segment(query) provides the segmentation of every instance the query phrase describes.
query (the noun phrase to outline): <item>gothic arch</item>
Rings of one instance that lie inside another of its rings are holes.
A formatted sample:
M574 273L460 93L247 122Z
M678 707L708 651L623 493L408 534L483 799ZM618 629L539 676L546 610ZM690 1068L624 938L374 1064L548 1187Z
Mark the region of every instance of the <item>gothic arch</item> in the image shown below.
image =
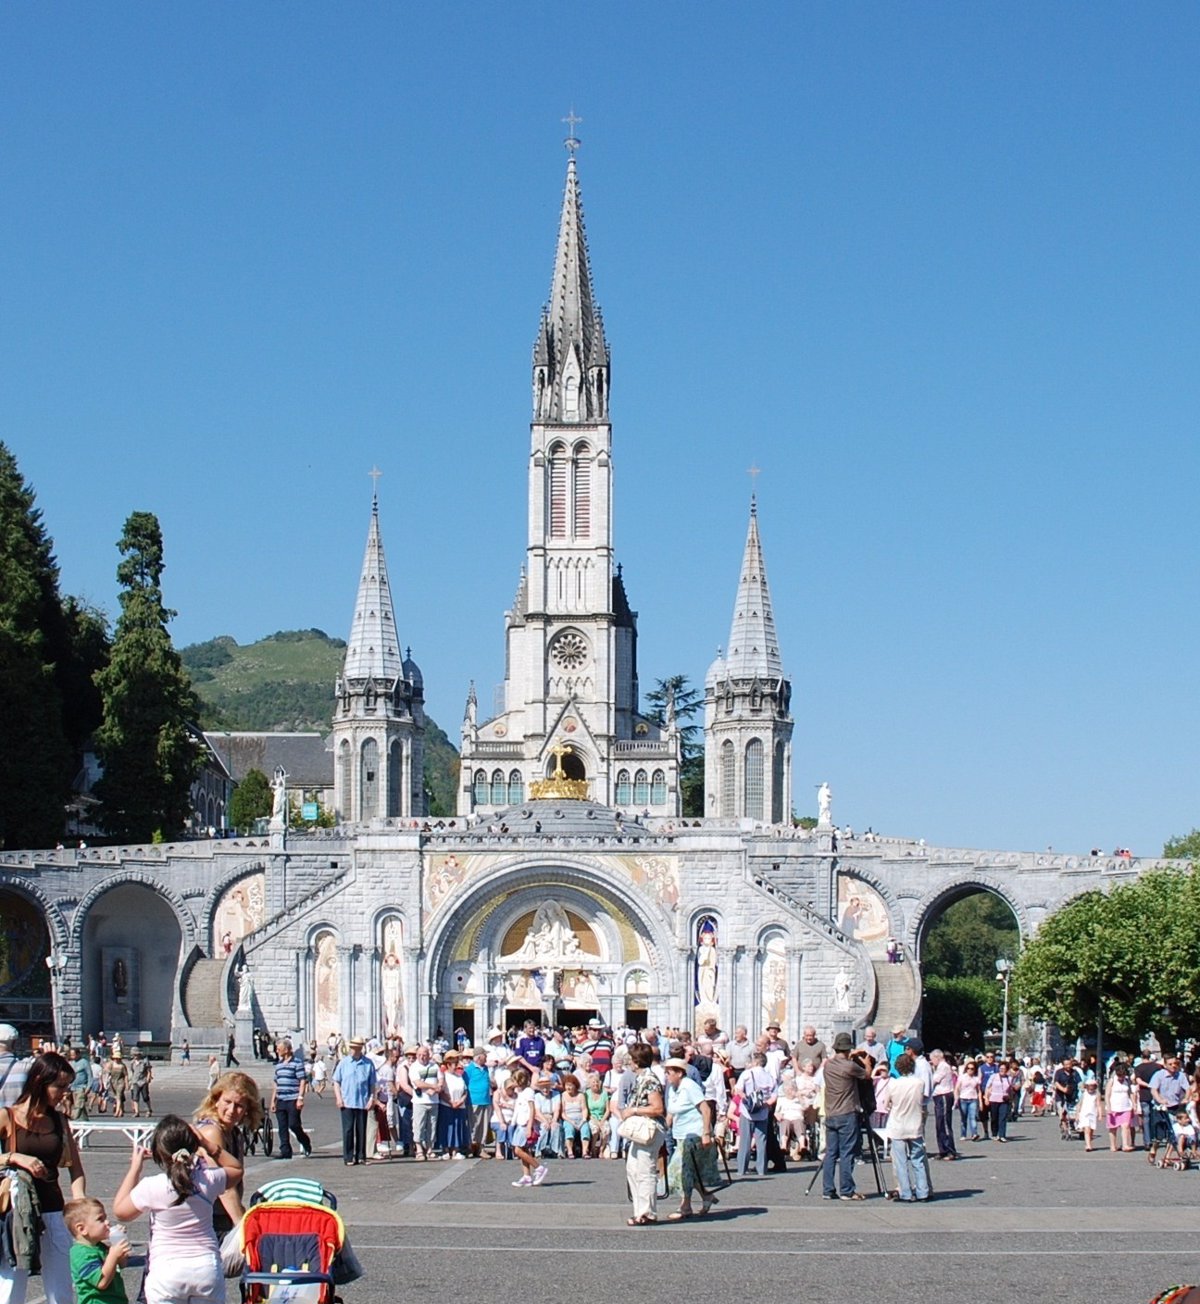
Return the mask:
M1025 904L1016 898L1006 883L990 875L965 872L942 881L916 905L907 924L905 939L908 952L920 962L920 947L930 923L945 907L964 897L977 892L987 892L1002 900L1011 910L1017 922L1020 937L1023 942L1032 935L1033 929Z
M107 877L96 884L80 901L72 922L69 944L80 949L88 913L98 899L114 888L128 885L145 887L166 901L173 911L181 931L183 942L183 954L187 954L192 948L198 945L198 931L194 915L178 894L150 875L136 870L127 870Z
M550 864L513 859L496 867L472 884L471 890L462 895L444 917L432 923L426 938L426 986L432 986L451 961L454 947L461 933L490 902L490 907L479 923L480 931L486 930L492 918L515 894L535 887L553 891L562 887L578 887L628 919L640 933L647 955L644 967L653 970L658 988L664 991L673 979L672 961L673 941L670 923L648 904L640 900L633 885L618 882L582 859L563 857Z
M59 904L53 901L39 888L26 879L7 874L0 874L0 890L10 890L40 910L49 934L52 949L65 949L70 945L72 934L62 914Z

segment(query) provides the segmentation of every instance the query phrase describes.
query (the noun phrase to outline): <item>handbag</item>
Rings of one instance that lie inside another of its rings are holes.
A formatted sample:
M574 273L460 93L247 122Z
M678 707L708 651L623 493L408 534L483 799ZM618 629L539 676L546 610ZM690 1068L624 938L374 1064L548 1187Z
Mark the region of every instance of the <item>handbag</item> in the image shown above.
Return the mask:
M0 1217L7 1215L11 1207L12 1184L13 1178L8 1168L16 1152L15 1123L11 1110L5 1108L4 1113L6 1120L5 1130L8 1138L8 1145L6 1151L6 1170L3 1177L0 1181ZM0 1082L0 1088L8 1077L7 1072Z
M645 1115L634 1115L622 1119L618 1129L618 1134L623 1138L639 1145L646 1146L652 1145L658 1135L659 1125L653 1118Z

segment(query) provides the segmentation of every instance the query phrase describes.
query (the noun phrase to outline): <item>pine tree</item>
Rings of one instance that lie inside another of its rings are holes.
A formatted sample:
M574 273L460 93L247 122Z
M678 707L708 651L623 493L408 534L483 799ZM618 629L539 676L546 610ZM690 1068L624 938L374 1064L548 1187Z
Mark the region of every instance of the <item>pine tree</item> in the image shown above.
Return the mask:
M231 827L242 832L250 832L256 820L270 816L273 808L273 789L265 773L256 768L251 768L237 785L230 801L229 816Z
M103 721L95 738L104 773L95 790L101 804L101 822L108 832L124 840L149 842L156 832L169 837L181 831L190 813L190 786L199 764L199 751L189 724L196 718L198 704L166 626L175 613L164 607L160 582L163 568L162 533L156 516L138 511L129 516L118 546L123 558L117 568L121 609L108 666L95 676L103 702Z
M62 634L62 613L58 593L58 569L31 487L22 480L13 454L0 442L0 845L11 847L50 846L62 834L71 760L63 733L61 699L55 679L55 642Z

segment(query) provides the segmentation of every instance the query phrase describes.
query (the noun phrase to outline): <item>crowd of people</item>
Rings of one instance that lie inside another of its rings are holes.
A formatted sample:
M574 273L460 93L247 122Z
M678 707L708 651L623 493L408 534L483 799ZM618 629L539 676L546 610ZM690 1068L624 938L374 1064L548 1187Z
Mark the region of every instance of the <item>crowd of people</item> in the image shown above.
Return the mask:
M518 1163L514 1189L544 1184L554 1161L623 1161L632 1205L627 1224L636 1229L658 1223L660 1177L678 1199L666 1222L707 1216L733 1173L764 1178L793 1160L812 1159L826 1200L861 1201L855 1166L891 1158L891 1200L919 1204L934 1199L930 1160L955 1161L962 1143L1004 1142L1013 1117L1053 1115L1090 1150L1106 1132L1112 1151L1184 1156L1197 1144L1200 1070L1179 1056L1064 1060L1044 1065L1034 1056L927 1054L921 1040L898 1026L885 1042L869 1027L857 1042L843 1030L827 1045L810 1025L790 1045L776 1023L752 1039L743 1025L726 1034L711 1017L698 1030L609 1028L596 1017L576 1028L488 1029L480 1046L442 1036L416 1044L331 1034L325 1045L276 1040L269 1103L248 1073L217 1070L190 1121L170 1114L159 1122L148 1150L137 1146L111 1205L117 1217L130 1220L154 1212L145 1297L150 1304L223 1297L220 1244L241 1221L245 1147L268 1107L276 1118L281 1160L313 1149L302 1119L306 1097L331 1088L340 1119L345 1164L485 1158ZM0 1023L0 1175L11 1212L0 1260L0 1304L24 1304L30 1267L39 1260L47 1304L122 1304L120 1270L129 1250L111 1239L105 1206L87 1196L83 1161L69 1123L91 1109L150 1113L149 1075L131 1073L140 1054L94 1038L88 1046L17 1056L15 1028ZM61 1170L70 1178L70 1200L62 1189ZM160 1171L145 1175L148 1158Z

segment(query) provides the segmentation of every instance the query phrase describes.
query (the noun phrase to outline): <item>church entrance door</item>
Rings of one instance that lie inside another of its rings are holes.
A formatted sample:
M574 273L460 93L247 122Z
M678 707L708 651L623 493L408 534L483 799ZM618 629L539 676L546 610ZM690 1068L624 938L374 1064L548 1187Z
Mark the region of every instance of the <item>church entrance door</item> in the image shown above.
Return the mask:
M532 1020L537 1027L542 1027L546 1017L545 1009L538 1008L528 1008L506 1007L504 1013L501 1024L502 1028L506 1035L511 1030L515 1029L518 1035L522 1034L523 1026L526 1020Z

